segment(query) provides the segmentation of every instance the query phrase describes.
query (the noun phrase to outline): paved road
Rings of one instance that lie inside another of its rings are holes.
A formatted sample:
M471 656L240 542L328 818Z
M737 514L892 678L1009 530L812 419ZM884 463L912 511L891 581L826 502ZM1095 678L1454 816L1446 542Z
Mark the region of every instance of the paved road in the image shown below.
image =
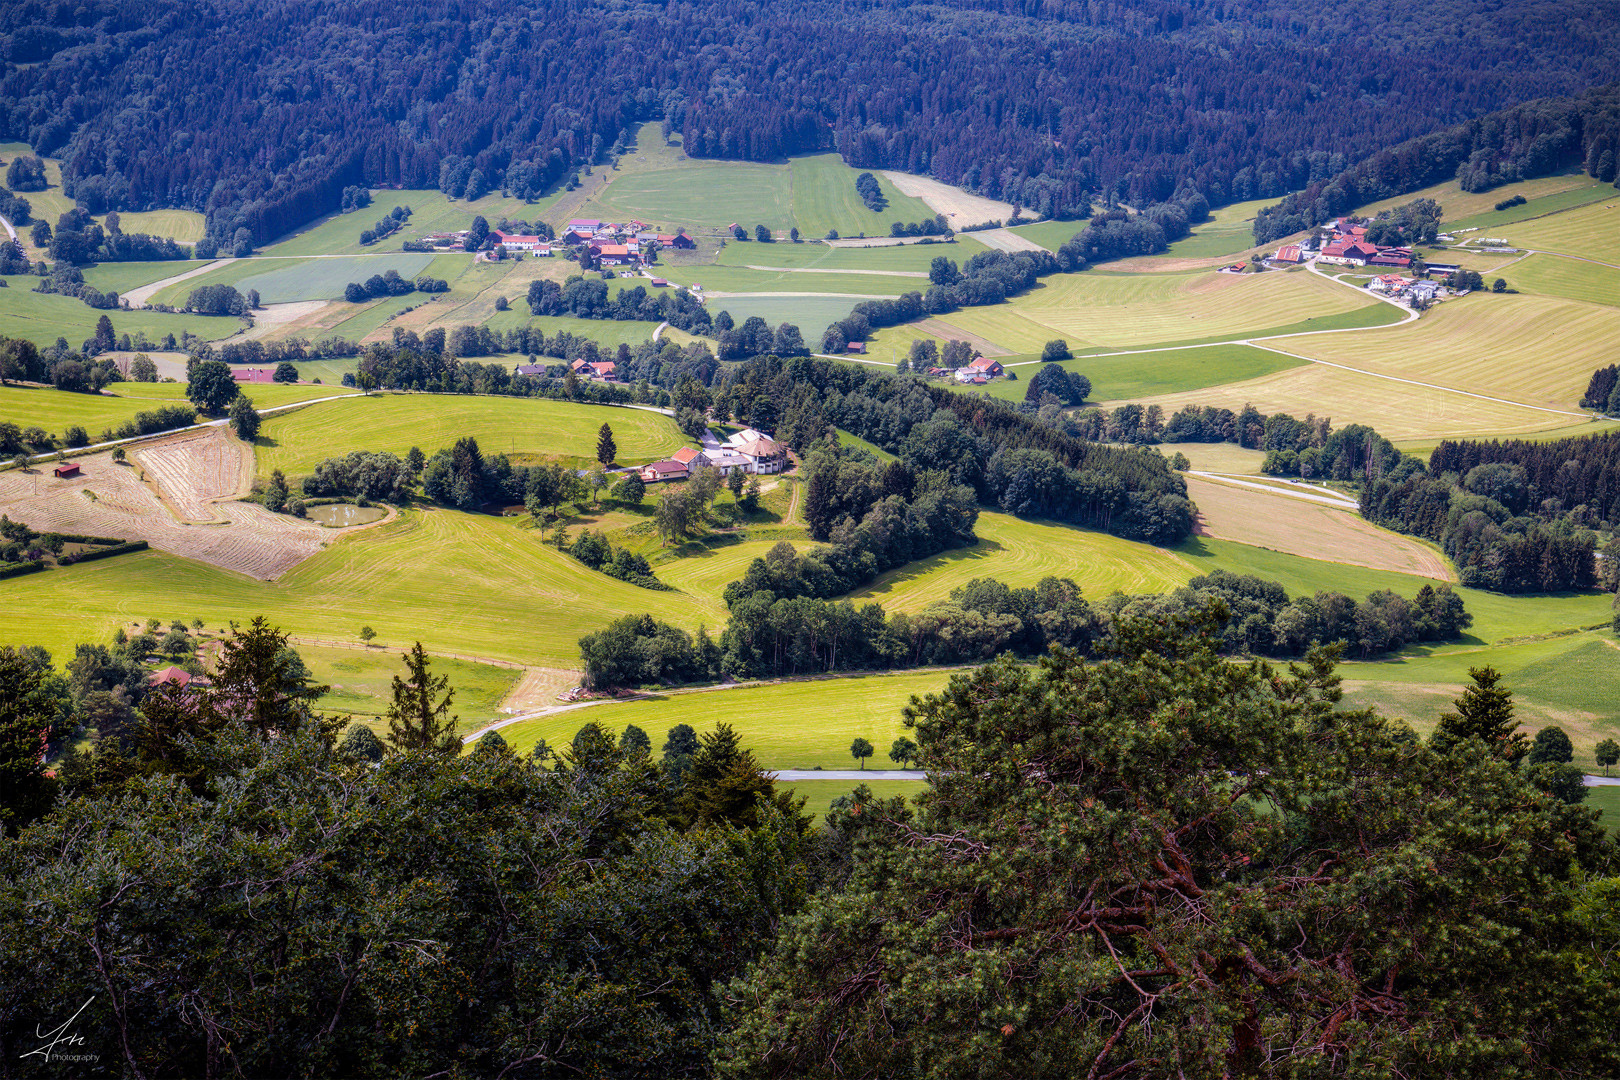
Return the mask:
M1620 786L1620 777L1601 777L1588 774L1583 777L1585 785L1589 787L1608 786Z
M129 290L123 297L133 309L145 306L157 292L171 285L209 272L224 267L237 260L233 258L221 258L174 276Z
M0 226L3 226L12 241L17 241L17 234L12 224L4 217L0 215Z

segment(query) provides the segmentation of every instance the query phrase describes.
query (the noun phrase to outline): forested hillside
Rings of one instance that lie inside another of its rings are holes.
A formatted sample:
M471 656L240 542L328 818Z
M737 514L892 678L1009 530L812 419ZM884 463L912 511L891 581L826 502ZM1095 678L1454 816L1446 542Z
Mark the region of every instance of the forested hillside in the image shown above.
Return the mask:
M839 5L821 0L654 5L549 2L521 8L502 0L248 3L90 0L77 6L17 3L0 10L6 68L0 83L0 134L64 158L64 186L92 210L181 206L207 211L215 240L268 239L340 206L343 188L357 183L538 193L584 164L603 160L636 120L664 119L693 156L760 159L836 147L854 166L922 172L1047 214L1083 215L1093 192L1153 203L1194 188L1212 204L1282 194L1331 177L1377 150L1489 110L1548 93L1574 93L1620 74L1620 53L1599 0L1549 6L1525 0L1393 10L1271 0L977 3Z

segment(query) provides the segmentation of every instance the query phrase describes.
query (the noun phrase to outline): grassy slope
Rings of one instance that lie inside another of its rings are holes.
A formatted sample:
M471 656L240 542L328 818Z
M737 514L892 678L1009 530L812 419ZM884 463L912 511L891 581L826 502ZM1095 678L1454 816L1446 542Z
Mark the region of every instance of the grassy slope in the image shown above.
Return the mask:
M202 261L193 260L187 261L175 261L108 263L99 264L85 268L83 272L86 283L104 292L112 291L123 294L134 288L191 271L208 264Z
M1560 253L1620 265L1620 192L1612 197L1579 209L1568 210L1548 217L1500 228L1494 232L1510 241L1512 246Z
M320 299L340 299L347 283L366 279L393 269L405 277L414 278L434 260L433 255L417 253L310 259L254 258L234 261L219 269L160 290L153 298L153 302L174 305L183 304L194 289L203 285L232 284L245 293L249 289L258 289L263 303L279 303Z
M969 234L962 234L952 243L894 245L868 248L834 247L826 244L809 242L793 244L779 242L768 244L731 242L719 251L716 262L721 266L760 266L824 270L896 271L926 274L934 258L944 256L960 265L973 256L988 249ZM922 278L916 278L917 287L924 287Z
M429 650L568 669L578 664L578 638L626 612L644 612L689 629L720 624L724 613L718 599L644 590L598 574L544 544L517 520L445 510L410 510L386 525L343 536L276 582L260 582L155 550L5 581L6 604L0 606L0 640L42 644L56 655L71 655L75 642L107 640L120 621L153 613L165 618L179 605L216 626L262 614L291 634L350 641L361 622L376 628L379 644L395 650L420 639Z
M350 715L382 736L388 726L379 719L391 700L391 678L405 673L401 649L356 648L298 643L296 647L308 666L315 682L332 687L319 703L322 710ZM432 663L435 675L448 675L455 691L454 710L460 721L458 728L464 732L500 716L497 707L521 674L518 669L436 655Z
M1561 298L1610 307L1620 307L1620 270L1587 262L1546 254L1533 254L1504 269L1501 274L1511 287L1527 293Z
M554 747L568 742L583 724L594 721L618 733L632 723L647 732L657 753L672 726L686 722L702 733L721 721L733 724L743 745L752 749L763 768L858 768L848 749L854 738L865 737L877 750L867 764L871 768L894 767L885 756L894 739L905 733L900 712L913 696L942 690L950 675L944 670L895 674L848 677L659 696L655 699L602 705L521 722L502 729L502 734L513 747L527 752L540 737Z
M96 394L69 393L52 389L11 386L0 387L0 420L8 420L25 427L36 425L60 436L69 425L82 425L94 437L104 428L132 417L138 412L185 401L185 383L118 383L109 387L110 393ZM247 387L246 392L257 407L263 408L349 392L339 387L265 384Z
M802 236L811 238L824 236L830 228L847 237L863 232L869 235L887 234L893 222L916 222L934 215L922 200L901 194L882 173L874 173L889 205L879 213L868 209L855 190L854 181L862 172L845 165L836 152L793 158L791 162L793 216Z
M957 549L889 571L865 588L850 595L857 604L876 600L888 610L913 612L947 598L950 592L975 578L990 577L1015 587L1029 587L1047 576L1070 578L1080 585L1085 596L1096 600L1115 591L1138 593L1167 591L1179 586L1201 571L1174 553L1092 531L1059 524L1021 520L998 512L981 512L976 530L980 541L971 548Z
M1016 353L1039 352L1046 341L1061 337L1075 350L1112 350L1211 341L1292 331L1296 325L1308 320L1305 330L1335 316L1352 316L1376 321L1351 321L1351 325L1373 325L1399 318L1394 309L1308 273L1282 273L1233 275L1202 272L1171 274L1122 274L1090 272L1046 278L1039 286L1006 304L965 309L945 316L948 321Z
M1612 344L1620 330L1620 313L1611 307L1546 296L1475 294L1444 303L1416 322L1370 334L1341 334L1297 338L1269 343L1282 351L1533 405L1574 410L1594 368L1612 361Z
M1371 217L1382 211L1404 205L1420 198L1433 198L1443 209L1445 226L1450 227L1468 218L1493 212L1494 204L1520 193L1532 201L1572 190L1592 187L1596 182L1578 170L1564 174L1539 178L1475 193L1463 192L1455 180L1410 193L1372 203L1358 209L1356 215ZM1533 213L1528 207L1518 207L1517 211L1526 215Z
M97 310L72 297L31 292L37 281L35 277L18 275L6 279L8 287L0 290L0 335L28 339L42 346L53 344L61 336L75 349L92 336L100 316L108 316L117 334L143 332L151 339L158 340L171 332L178 338L184 330L211 340L236 333L243 326L239 319L145 311Z
M382 395L316 405L265 421L258 442L258 468L263 475L278 467L289 476L308 474L320 460L358 450L404 453L416 445L430 456L466 434L477 438L484 454L515 453L549 455L594 462L599 427L605 423L612 427L621 463L637 463L662 457L687 444L670 419L654 412L518 398L422 395Z
M1189 390L1259 377L1300 365L1298 360L1247 345L1221 345L1112 356L1080 357L1060 364L1066 370L1085 375L1093 385L1090 401L1134 400L1153 395ZM988 391L992 397L1022 402L1028 379L1040 369L1036 364L1017 367L1018 381L997 380L973 391Z
M496 191L475 202L452 200L437 190L377 190L373 191L373 205L350 213L328 216L299 232L279 240L263 250L262 254L276 256L295 256L400 252L404 241L419 238L430 232L469 229L474 216L484 216L492 229L500 217L529 220L540 217L544 204L526 204L519 200L502 198ZM411 206L412 215L401 230L371 245L361 247L358 236L396 206Z

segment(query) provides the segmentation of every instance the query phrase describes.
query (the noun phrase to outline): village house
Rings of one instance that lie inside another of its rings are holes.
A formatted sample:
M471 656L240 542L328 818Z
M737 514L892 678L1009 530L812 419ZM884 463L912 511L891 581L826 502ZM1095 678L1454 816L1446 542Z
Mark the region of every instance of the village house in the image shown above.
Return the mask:
M693 249L697 246L693 238L683 233L667 237L667 244L665 246L677 249ZM661 236L660 239L662 243L666 238Z
M717 468L724 476L736 471L747 473L753 471L753 459L726 447L716 449L705 449L702 453L700 462L703 466Z
M849 353L864 355L867 351L866 343L862 341L853 341L846 344L846 352Z
M634 261L635 257L629 250L627 246L620 244L604 244L599 247L593 243L591 248L602 265L626 265Z
M493 231L490 235L496 244L503 246L509 251L533 251L546 241L536 235L528 235L504 233L499 231Z
M671 455L669 459L690 468L693 462L702 456L702 452L699 448L685 447Z
M1342 265L1363 266L1372 258L1378 255L1378 249L1372 245L1356 240L1342 239L1324 246L1319 257L1320 262Z
M643 466L639 471L640 478L646 483L685 480L689 475L689 466L675 461L667 460L653 462Z
M750 460L752 466L746 471L763 474L772 474L782 471L788 460L787 446L754 429L746 428L729 437L724 444L727 448Z
M1407 248L1385 248L1378 250L1374 256L1368 259L1366 264L1370 266L1408 268L1414 259L1411 250Z
M519 364L514 369L514 376L543 376L547 373L545 365L537 364Z
M569 364L570 369L577 377L607 381L611 381L614 377L617 365L615 361L597 361L593 362L582 359L576 359Z
M1412 282L1397 275L1381 275L1368 284L1371 291L1393 296L1397 296L1403 293Z
M986 378L997 378L1002 377L1006 374L1004 366L996 359L976 355L967 368Z

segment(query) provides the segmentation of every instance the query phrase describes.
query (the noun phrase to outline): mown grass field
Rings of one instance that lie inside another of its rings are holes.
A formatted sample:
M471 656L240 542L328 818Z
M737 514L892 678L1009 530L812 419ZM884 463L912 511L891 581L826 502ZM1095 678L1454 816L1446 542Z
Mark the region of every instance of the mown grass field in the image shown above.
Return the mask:
M182 244L192 244L203 238L206 231L206 219L203 214L193 211L173 209L162 209L153 211L120 212L120 228L126 234L145 233L158 237L171 238Z
M1055 252L1076 234L1083 231L1088 223L1084 220L1046 220L1011 228L1013 233L1037 244L1049 251Z
M59 436L71 425L83 426L94 439L105 428L133 417L136 413L186 401L185 383L142 383L126 382L111 385L104 394L73 393L47 388L0 386L0 420L8 420L23 427L37 426ZM355 393L340 387L304 385L257 384L243 388L259 409L338 394Z
M804 292L838 294L857 294L846 301L851 307L863 298L897 297L907 292L925 292L929 286L927 279L885 275L831 274L791 270L757 270L743 266L694 265L667 267L662 274L674 283L689 285L700 282L706 293ZM715 297L711 303L724 303L724 297Z
M864 737L875 747L875 755L865 763L869 769L897 768L885 755L895 739L906 733L900 712L913 697L941 691L949 681L950 671L935 669L925 671L830 678L661 695L654 699L606 704L554 714L507 726L500 733L514 749L528 753L541 737L554 748L568 743L583 725L593 721L619 734L631 723L645 730L657 755L671 727L686 722L701 734L723 721L734 726L741 744L753 750L761 766L767 769L854 769L860 766L848 751L854 738ZM858 782L849 782L843 791L851 790Z
M1475 229L1488 234L1507 225L1565 211L1615 197L1613 188L1587 177L1579 177L1586 180L1586 184L1529 198L1525 204L1500 211L1494 210L1494 201L1491 210L1459 218L1448 216L1444 223L1445 230ZM1497 189L1490 193L1501 201L1512 196L1503 193L1505 189Z
M1216 406L1238 411L1250 402L1265 413L1283 411L1300 418L1312 413L1331 415L1337 427L1356 422L1369 424L1390 440L1415 447L1430 446L1440 438L1521 436L1578 423L1576 416L1467 396L1453 391L1395 382L1376 375L1311 363L1254 379L1140 399L1143 406L1159 404L1167 415L1188 405ZM1422 374L1408 377L1427 381Z
M85 282L103 292L127 293L131 289L185 273L206 265L206 262L194 260L175 260L177 261L109 263L97 264L83 269Z
M143 332L149 339L158 340L171 333L178 339L184 330L210 340L228 336L240 330L243 325L239 319L149 311L95 310L74 297L32 292L38 279L31 276L18 275L5 279L9 287L0 290L0 336L23 338L42 346L54 344L60 336L75 350L93 335L100 316L108 316L117 334Z
M46 221L54 227L58 217L74 208L75 202L63 194L60 163L59 159L46 157L42 159L45 167L47 186L45 190L18 193L30 203L32 221ZM27 142L0 142L0 156L9 163L12 158L24 154L34 154L32 149ZM28 228L18 227L19 239L30 252L37 251L31 245Z
M873 172L889 205L881 212L871 211L860 198L853 184L862 171L847 166L836 152L792 158L790 163L793 216L803 238L824 237L829 230L836 230L842 235L887 235L893 222L916 222L933 216L933 211L920 199L904 195L879 171Z
M699 597L720 596L728 584L741 578L755 558L761 558L779 541L771 540L750 540L707 547L686 544L688 551L680 557L656 563L653 572L661 580L672 587ZM801 551L818 545L802 540L793 543ZM722 627L715 626L710 628L717 634ZM654 494L647 502L657 501Z
M1568 210L1551 216L1500 228L1494 232L1510 241L1511 246L1575 256L1620 266L1620 191L1609 198L1578 209Z
M1620 333L1620 313L1611 307L1546 296L1477 293L1445 302L1416 322L1370 334L1339 334L1294 338L1268 343L1272 348L1298 355L1527 404L1574 411L1594 369L1613 360L1613 344Z
M1165 257L1169 259L1208 258L1240 254L1254 247L1253 225L1255 217L1261 209L1275 204L1276 200L1261 199L1228 205L1211 211L1209 220L1194 227L1189 236L1170 245Z
M1473 193L1463 192L1455 180L1369 204L1355 211L1358 216L1374 217L1381 211L1395 208L1421 198L1431 198L1440 204L1444 213L1444 227L1449 228L1469 218L1495 212L1493 205L1520 193L1533 204L1537 200L1573 190L1591 188L1597 183L1578 169L1564 174L1543 177ZM1536 213L1525 205L1514 209L1526 215Z
M395 522L344 535L275 582L260 581L153 550L7 580L0 589L0 641L41 644L57 656L71 656L76 642L109 640L120 621L151 615L167 618L178 607L216 627L262 615L295 636L351 641L363 623L377 630L376 645L397 651L419 640L431 651L558 668L578 667L578 639L628 612L644 612L689 630L722 624L725 610L719 600L646 590L605 577L546 544L519 520L437 509L404 511Z
M336 258L305 259L255 258L234 261L219 269L162 289L153 297L153 301L178 306L184 304L193 291L202 285L232 284L245 294L250 289L258 290L262 302L267 304L342 298L346 284L395 270L403 277L413 278L424 271L436 257L423 253L395 253Z
M753 295L735 295L710 300L707 305L713 312L728 311L739 326L749 317L758 316L774 327L786 322L799 327L806 343L814 351L819 351L821 337L828 326L848 316L859 299L844 297L774 295L762 293Z
M476 201L452 200L437 190L397 190L373 189L373 205L345 214L331 215L263 249L262 254L273 256L300 256L400 252L404 241L439 231L455 231L469 228L475 216L484 216L493 230L500 216L531 221L542 216L545 203L525 204L522 200L505 198L495 191ZM397 206L409 206L413 212L401 230L371 245L361 246L358 236Z
M575 404L540 399L413 394L369 396L314 405L265 420L257 444L258 471L264 476L277 467L290 477L311 473L319 461L354 451L388 451L402 456L414 445L429 456L468 434L477 439L485 456L501 453L553 456L594 464L599 427L605 423L612 428L621 464L639 463L665 456L688 443L668 417L650 411Z
M964 309L945 316L953 323L1015 353L1039 353L1047 340L1063 338L1074 351L1123 349L1213 341L1346 325L1377 325L1398 320L1401 314L1392 307L1306 272L1233 275L1204 272L1168 274L1119 274L1094 271L1048 277L1028 292L1005 304Z
M914 612L948 598L951 591L976 578L992 578L1014 587L1029 587L1046 577L1069 578L1078 584L1086 597L1096 600L1117 591L1132 594L1166 591L1178 587L1201 571L1173 552L1066 525L1022 520L999 512L981 511L976 529L979 540L973 547L956 549L889 571L849 597L854 603L880 602L886 610Z
M1609 307L1620 307L1620 269L1547 254L1532 254L1502 270L1500 275L1510 286L1523 292L1562 298Z

